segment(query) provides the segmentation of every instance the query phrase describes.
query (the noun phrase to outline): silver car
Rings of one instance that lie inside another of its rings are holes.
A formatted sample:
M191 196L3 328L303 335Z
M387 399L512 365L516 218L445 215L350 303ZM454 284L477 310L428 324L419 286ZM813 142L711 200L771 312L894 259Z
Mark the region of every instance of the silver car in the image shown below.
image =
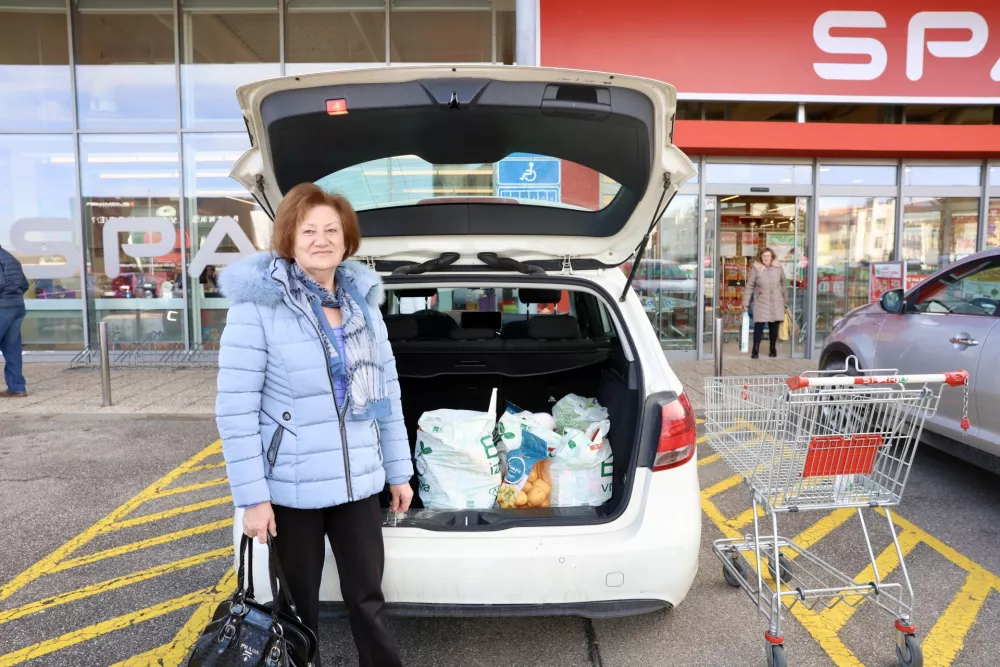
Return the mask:
M926 423L927 442L982 467L1000 472L1000 248L993 248L947 266L908 291L895 290L884 293L878 302L851 311L836 324L821 354L820 368L827 370L845 368L845 362L851 355L856 356L862 369L892 368L906 374L960 370L967 370L971 375L967 411L972 426L965 433L961 427L964 410L964 390L945 388L937 415Z

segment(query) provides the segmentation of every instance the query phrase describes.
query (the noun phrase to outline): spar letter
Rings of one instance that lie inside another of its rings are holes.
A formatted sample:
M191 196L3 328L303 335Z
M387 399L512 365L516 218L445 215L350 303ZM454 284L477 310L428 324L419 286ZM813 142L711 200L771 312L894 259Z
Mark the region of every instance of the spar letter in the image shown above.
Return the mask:
M220 217L214 224L189 266L189 275L193 278L198 278L207 265L225 266L237 260L246 255L254 253L256 250L253 244L233 217ZM231 237L239 252L221 252L217 250L227 236Z
M821 78L829 80L852 80L865 81L877 79L886 70L888 59L886 48L879 39L863 37L835 37L830 34L832 28L886 28L886 21L882 15L873 11L828 11L819 16L814 24L813 35L815 43L822 51L832 54L867 55L871 58L870 63L813 63L814 70Z
M921 79L924 71L924 46L933 55L940 58L971 58L980 53L987 44L989 31L987 21L977 12L919 12L912 17L909 23L907 45L906 73L909 80L916 81ZM963 29L971 31L971 36L965 41L925 41L927 29Z
M75 277L79 275L81 263L80 251L76 241L76 225L68 218L22 218L13 223L10 228L11 246L19 255L44 257L61 256L66 260L64 264L26 264L23 268L27 279L59 279ZM55 240L35 241L29 240L28 235L42 234L51 239L57 235L67 240Z
M103 234L103 242L105 250L105 273L110 278L116 278L120 273L118 234L124 232L141 232L160 233L161 239L154 243L123 244L120 249L127 255L134 258L148 257L153 258L165 255L173 249L177 239L174 225L171 221L161 217L148 217L122 218L109 218L104 225Z

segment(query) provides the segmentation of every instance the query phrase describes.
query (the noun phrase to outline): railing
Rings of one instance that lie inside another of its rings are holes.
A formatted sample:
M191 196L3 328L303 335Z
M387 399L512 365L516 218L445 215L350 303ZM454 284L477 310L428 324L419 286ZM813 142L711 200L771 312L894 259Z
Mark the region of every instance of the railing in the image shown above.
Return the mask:
M217 369L218 343L206 343L194 345L189 349L185 349L183 343L162 340L162 336L159 332L148 335L140 342L122 341L116 330L107 334L107 350L108 368L117 370L170 369L182 370L205 369ZM71 370L97 370L102 368L100 343L95 343L84 349L71 360L69 366Z

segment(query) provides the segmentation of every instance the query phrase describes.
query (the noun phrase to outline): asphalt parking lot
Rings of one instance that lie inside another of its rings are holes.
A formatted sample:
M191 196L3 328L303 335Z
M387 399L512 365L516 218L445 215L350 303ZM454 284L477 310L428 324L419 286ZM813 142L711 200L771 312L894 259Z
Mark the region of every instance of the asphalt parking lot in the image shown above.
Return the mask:
M231 512L214 421L9 417L0 422L0 517L7 536L0 561L0 665L175 666L184 664L187 651L214 608L232 591ZM709 666L763 665L764 620L741 591L727 587L709 547L713 538L744 535L750 520L746 492L705 442L699 452L703 493L704 545L700 572L687 601L675 610L632 618L594 622L573 618L491 619L391 619L407 665L454 667L501 665L616 666L678 665ZM921 448L896 523L916 592L916 616L928 666L995 667L1000 641L1000 479L928 448ZM805 667L863 665L896 666L891 619L866 602L856 609L843 605L820 613L795 608L785 628L789 664ZM846 511L796 515L781 532L807 541L822 556L863 580L868 559L854 515ZM328 619L322 628L324 666L351 665L357 662L346 621ZM880 569L892 578L899 567L883 520L872 532Z

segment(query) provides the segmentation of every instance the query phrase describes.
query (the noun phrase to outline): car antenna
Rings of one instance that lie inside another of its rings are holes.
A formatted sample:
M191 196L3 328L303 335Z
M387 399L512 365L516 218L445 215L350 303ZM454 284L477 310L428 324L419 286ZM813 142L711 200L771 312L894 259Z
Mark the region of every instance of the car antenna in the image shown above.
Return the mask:
M663 188L659 201L654 211L654 215L650 224L635 252L633 264L629 273L624 290L619 298L619 302L624 302L637 271L647 246L652 232L655 226L664 213L670 202L663 203L671 183L671 178L669 173L664 174Z

